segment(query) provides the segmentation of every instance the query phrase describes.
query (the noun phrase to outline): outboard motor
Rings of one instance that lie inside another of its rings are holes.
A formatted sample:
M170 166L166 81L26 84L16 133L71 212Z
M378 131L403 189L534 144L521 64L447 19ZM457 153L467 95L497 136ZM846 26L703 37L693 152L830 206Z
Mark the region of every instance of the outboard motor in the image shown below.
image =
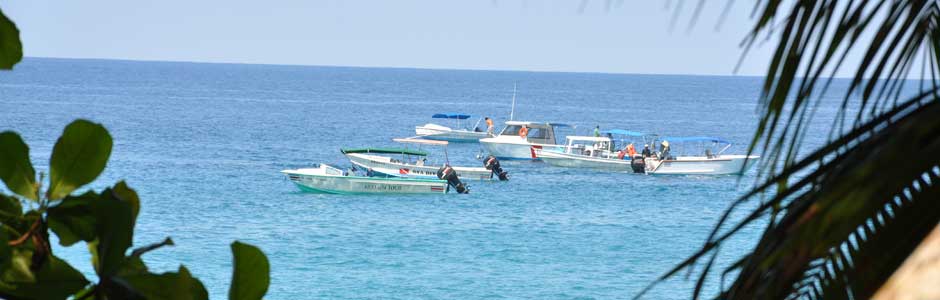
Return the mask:
M645 173L645 167L646 169L645 161L644 157L640 155L636 155L631 158L631 167L635 174L636 173Z
M456 191L460 194L465 194L469 193L468 188L460 181L456 172L450 165L445 165L437 171L437 178L448 181L448 185L454 187Z
M500 163L496 157L490 154L484 161L484 165L485 169L492 171L491 175L496 174L500 181L505 181L509 179L508 172L504 171L501 167Z

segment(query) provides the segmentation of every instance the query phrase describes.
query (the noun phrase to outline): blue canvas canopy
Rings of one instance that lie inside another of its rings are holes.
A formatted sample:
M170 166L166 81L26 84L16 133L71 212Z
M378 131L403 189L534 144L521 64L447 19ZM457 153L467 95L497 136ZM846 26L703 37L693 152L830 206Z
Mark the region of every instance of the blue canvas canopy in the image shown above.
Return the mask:
M728 144L732 144L732 142L721 138L716 137L698 136L691 136L689 137L662 137L661 140L672 142L711 142Z
M470 118L470 114L454 113L440 113L432 115L432 118L456 119L460 119L461 120Z
M639 137L649 135L644 133L626 130L618 129L614 129L610 130L607 130L600 132L606 134L608 133L618 135L630 136Z

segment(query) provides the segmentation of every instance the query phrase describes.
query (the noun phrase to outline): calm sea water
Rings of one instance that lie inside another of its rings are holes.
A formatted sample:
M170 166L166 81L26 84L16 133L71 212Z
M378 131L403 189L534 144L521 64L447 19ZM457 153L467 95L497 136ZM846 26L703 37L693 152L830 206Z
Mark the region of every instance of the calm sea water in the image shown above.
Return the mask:
M753 181L753 170L743 177L653 176L554 168L538 162L504 162L513 179L504 183L470 182L472 193L423 196L339 196L301 193L277 171L324 162L347 166L339 147L394 146L391 138L412 136L415 125L427 123L434 112L462 112L493 117L500 123L508 117L513 84L518 84L516 119L573 123L584 133L595 125L671 135L714 135L739 143L728 152L743 153L755 127L760 77L670 76L318 67L85 60L27 59L12 72L0 72L0 130L16 130L26 139L38 170L48 170L48 156L63 127L77 117L104 123L116 141L107 170L91 187L99 189L124 179L142 195L142 208L134 241L137 246L172 237L177 245L146 254L145 259L154 270L169 271L183 263L206 284L213 299L225 299L231 275L230 242L237 239L260 246L271 260L272 278L268 299L627 299L692 252L704 239L721 212ZM651 292L649 299L688 299L695 282L674 279ZM477 165L478 144L451 145L450 160L457 165ZM93 274L84 245L54 250L89 275ZM753 228L723 249L732 255L753 248L757 231ZM808 148L822 141L823 128L809 137ZM823 106L818 115L831 117L831 109Z

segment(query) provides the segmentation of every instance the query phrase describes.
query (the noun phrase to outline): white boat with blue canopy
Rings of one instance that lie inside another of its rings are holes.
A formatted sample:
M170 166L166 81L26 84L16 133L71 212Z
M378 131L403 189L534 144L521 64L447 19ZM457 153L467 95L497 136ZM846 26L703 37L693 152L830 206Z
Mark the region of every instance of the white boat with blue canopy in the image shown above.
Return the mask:
M587 168L611 171L626 171L644 173L645 169L642 165L643 160L642 156L637 156L635 146L629 150L634 141L650 142L654 139L655 135L632 131L617 129L600 132L605 135L599 137L589 136L567 136L565 145L536 150L536 155L546 163L555 166L577 168ZM617 141L611 138L615 135L620 137L620 146L615 145Z
M754 155L731 155L722 153L734 144L730 141L718 137L698 136L678 137L674 136L665 136L658 139L660 143L656 143L659 148L655 155L646 159L646 169L649 174L700 175L719 175L740 174L755 163L759 157ZM675 144L680 144L684 146L680 151L675 151ZM687 149L694 148L701 152L692 154ZM697 143L699 147L694 147Z
M539 160L536 151L547 147L556 147L556 129L564 127L570 129L570 125L558 123L516 121L506 121L506 126L496 137L481 139L480 142L483 148L492 155L500 159Z
M454 120L454 127L450 127L433 123L429 123L422 126L416 126L415 131L416 135L422 138L426 139L456 142L476 142L483 138L490 137L487 133L478 127L483 118L478 120L474 126L470 127L465 127L461 121L469 119L472 115L460 113L440 113L432 115L432 119L447 119Z
M342 170L325 164L320 164L313 168L305 168L280 171L288 176L288 179L298 186L302 191L318 193L339 194L443 194L449 191L448 181L433 179L413 179L399 178L367 177L350 175Z

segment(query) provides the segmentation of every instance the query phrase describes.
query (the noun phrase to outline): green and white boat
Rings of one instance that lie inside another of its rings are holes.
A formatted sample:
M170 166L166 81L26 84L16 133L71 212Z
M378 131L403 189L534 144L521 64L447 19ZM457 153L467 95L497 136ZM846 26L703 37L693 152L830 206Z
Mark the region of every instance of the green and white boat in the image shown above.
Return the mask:
M352 176L337 168L325 164L321 164L314 168L306 168L280 171L287 174L288 178L302 190L309 192L337 194L443 194L449 191L447 180L373 177Z

